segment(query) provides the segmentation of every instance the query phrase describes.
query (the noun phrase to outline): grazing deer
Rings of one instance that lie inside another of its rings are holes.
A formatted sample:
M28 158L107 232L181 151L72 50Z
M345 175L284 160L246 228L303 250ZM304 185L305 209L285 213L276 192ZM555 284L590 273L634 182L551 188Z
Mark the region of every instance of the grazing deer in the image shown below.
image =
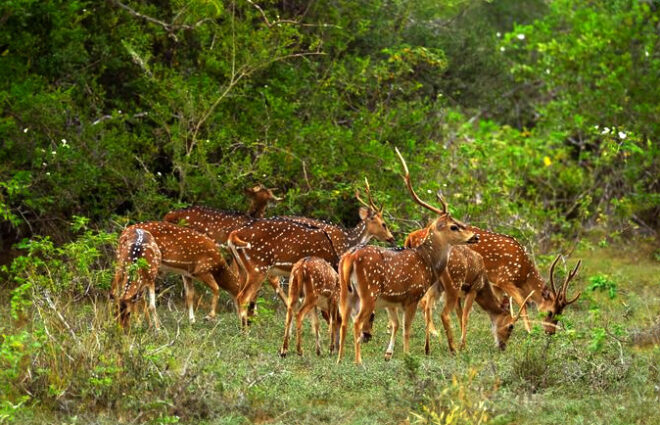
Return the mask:
M131 245L132 235L142 233L149 236L147 240L151 243L148 248L153 250L158 249L160 253L158 257L154 255L152 260L146 257L150 270L154 269L172 272L183 276L186 304L190 321L195 322L193 307L194 288L193 279L200 280L210 288L213 294L211 308L207 318L211 319L215 318L217 302L219 297L219 288L225 289L235 300L239 291L238 278L229 268L226 262L218 250L214 241L205 235L196 231L167 222L147 222L130 226L123 231L119 242L117 271L112 284L112 294L123 280L125 275L125 265L133 260L125 256L126 246L135 246L135 242ZM151 273L148 280L144 278L137 282L148 287L150 292L150 303L149 308L155 316L155 304L154 285L155 273Z
M426 238L420 245L414 248L385 249L373 246L369 246L357 248L343 255L339 264L340 282L340 311L341 321L338 363L342 358L346 332L350 312L359 304L359 309L354 321L355 362L361 365L361 351L360 346L363 327L376 308L386 308L390 319L391 327L390 342L385 354L385 359L389 360L393 353L395 338L399 326L396 308L401 308L404 313L404 352L409 352L409 340L411 327L418 303L430 286L436 281L446 266L451 245L474 243L478 238L462 223L449 215L446 203L442 199L442 210L434 207L421 200L414 191L406 163L398 150L396 150L405 172L404 181L411 196L415 202L437 214L437 218L428 225Z
M307 256L319 257L334 265L338 263L341 254L351 247L368 242L373 237L382 241L394 242L394 239L382 217L382 208L377 208L367 188L370 204L365 203L356 193L357 198L364 206L359 211L361 221L352 229L343 229L337 226L319 227L285 218L277 218L256 220L251 224L232 232L228 239L228 244L241 270L241 290L237 298L240 318L243 325L247 325L248 315L245 306L254 300L264 278L269 275L288 276L294 263ZM282 299L286 299L279 285L276 290Z
M339 278L337 273L327 261L316 257L306 257L296 262L291 270L288 296L284 338L280 353L283 358L287 355L291 324L294 313L296 317L296 329L297 351L299 355L303 354L301 342L302 332L302 321L307 314L311 312L311 318L316 340L316 354L321 355L321 350L318 313L318 309L322 310L328 318L330 341L329 351L333 353L338 326L338 312L337 307L339 292ZM296 309L300 298L302 298L302 304Z
M431 286L420 302L420 307L424 312L426 323L426 332L425 351L429 354L429 336L434 328L432 320L432 307L444 290L445 296L445 305L442 313L443 323L447 336L450 351L454 352L453 341L449 324L449 312L455 308L461 327L461 350L466 346L466 340L467 324L473 301L477 303L490 317L496 345L503 350L513 330L515 322L520 318L522 309L514 316L508 305L507 297L502 303L494 292L487 278L483 259L480 254L465 246L454 246L450 253L446 269L440 276L440 281ZM410 248L417 246L422 243L426 235L427 229L420 229L409 234L403 246ZM461 308L460 301L461 297L465 299L465 307Z
M568 285L574 278L578 271L581 264L581 260L577 262L575 267L568 275L558 292L555 287L553 275L554 268L560 256L555 259L550 269L550 289L545 283L534 263L525 250L513 237L484 230L470 225L469 230L479 236L479 242L470 247L483 257L488 279L495 287L511 296L522 309L522 317L527 331L532 330L527 316L525 298L532 294L530 300L537 304L540 311L547 313L543 321L544 330L549 334L554 334L557 328L558 317L565 308L575 302L580 297L581 293L569 300L567 296Z
M162 257L161 252L152 235L148 231L132 226L123 231L119 240L117 252L116 271L112 282L110 296L117 304L117 319L122 328L128 327L131 314L136 310L136 304L143 291L147 290L149 294L148 310L151 314L149 316L155 328L159 330L160 326L155 306L155 280Z

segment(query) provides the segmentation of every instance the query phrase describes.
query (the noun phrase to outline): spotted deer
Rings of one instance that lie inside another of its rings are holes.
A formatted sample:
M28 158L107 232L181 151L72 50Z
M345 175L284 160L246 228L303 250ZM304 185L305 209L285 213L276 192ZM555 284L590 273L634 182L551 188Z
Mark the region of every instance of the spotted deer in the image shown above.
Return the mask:
M117 319L122 328L128 328L130 317L137 309L136 303L145 290L149 294L148 309L150 320L155 329L159 329L160 325L155 306L155 281L162 258L161 252L153 236L146 230L132 226L124 230L120 236L117 250L115 274L111 286L110 298L115 301L117 309Z
M560 288L556 289L553 276L554 268L560 256L555 259L550 269L550 288L546 285L534 263L520 243L512 237L470 226L469 230L479 236L479 242L471 246L473 250L479 253L483 258L489 281L499 290L511 296L522 309L522 318L528 332L532 329L527 315L525 299L527 297L537 305L540 311L547 314L542 323L547 334L554 334L558 326L558 317L566 307L577 301L581 293L569 300L567 295L568 285L575 277L581 264L581 259L567 276Z
M342 359L345 339L349 316L354 307L359 305L358 312L353 319L354 329L355 362L362 364L360 346L363 327L376 308L385 308L390 319L391 329L390 342L385 354L385 359L389 360L393 353L395 339L399 324L395 308L402 308L404 315L403 346L404 352L408 353L411 324L419 301L445 268L448 258L450 246L476 242L477 238L464 224L449 215L446 203L442 199L442 209L434 207L421 200L414 191L406 163L397 148L397 153L404 169L404 182L413 200L421 206L434 212L438 216L428 225L426 238L418 247L408 249L404 248L388 249L372 246L359 247L348 252L342 256L339 266L340 282L340 311L341 321L338 363Z
M125 278L125 266L127 262L123 257L123 252L127 243L132 240L131 235L140 231L149 236L150 245L145 247L153 250L158 249L160 253L157 262L155 254L153 260L147 259L149 270L153 269L175 273L183 276L186 305L190 322L195 322L193 307L194 290L193 279L197 279L207 285L213 293L210 311L206 318L211 319L215 318L220 288L227 290L235 301L239 291L238 278L230 269L211 238L199 232L167 222L145 222L128 227L123 231L119 242L117 271L112 286L112 294L116 293L116 289ZM150 303L149 308L155 316L155 304L154 287L155 273L151 273L147 278L134 282L148 286L150 293Z
M302 321L306 315L310 313L316 340L316 355L321 355L320 333L319 328L318 310L323 311L328 320L330 340L329 351L333 353L338 326L338 312L337 307L339 292L339 276L330 263L320 258L314 257L306 257L296 262L291 269L283 343L279 353L284 358L288 352L289 335L293 316L295 313L296 323L296 348L299 355L303 354L301 342L302 334ZM298 305L302 297L302 304Z
M426 324L426 335L425 348L427 355L429 351L429 336L434 330L432 318L432 307L443 291L445 295L445 304L442 314L443 321L450 351L455 351L449 323L449 312L455 308L461 327L461 350L465 347L466 341L467 324L473 300L489 315L496 344L500 349L504 350L512 332L516 321L520 318L521 309L516 316L509 308L508 298L501 300L495 293L487 278L483 258L477 253L466 246L453 246L450 252L447 267L440 276L440 281L431 286L420 302L420 307L424 313ZM426 235L427 229L420 229L409 234L403 246L410 248L422 243ZM465 299L465 307L461 308L460 299Z
M369 205L356 194L357 199L365 206L359 209L360 222L353 229L345 229L333 225L332 229L312 225L286 218L261 219L232 232L228 239L228 244L241 270L241 290L237 299L241 323L246 327L248 323L248 313L246 306L253 301L261 286L261 283L266 276L288 276L294 263L307 256L315 256L323 259L334 265L338 263L341 254L353 246L366 243L373 237L381 241L393 242L394 239L382 217L382 208L377 208L368 190ZM276 290L282 299L287 299L278 284Z

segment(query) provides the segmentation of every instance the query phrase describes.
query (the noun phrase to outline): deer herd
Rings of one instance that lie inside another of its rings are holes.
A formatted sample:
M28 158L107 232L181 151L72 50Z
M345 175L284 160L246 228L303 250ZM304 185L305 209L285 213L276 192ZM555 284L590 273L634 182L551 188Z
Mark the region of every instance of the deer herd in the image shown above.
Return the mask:
M548 287L525 249L514 238L468 225L452 217L442 196L438 193L439 208L424 201L415 192L405 159L396 149L403 168L405 186L414 202L433 213L435 218L426 226L409 234L403 247L396 248L366 245L372 238L392 244L395 240L383 217L383 205L377 205L365 178L366 202L357 191L356 198L361 204L358 225L348 229L320 220L296 216L264 217L267 204L281 200L271 190L259 184L244 191L252 202L246 214L227 212L196 206L169 212L162 221L139 223L126 228L119 238L116 267L110 296L114 303L119 324L126 329L143 293L147 293L144 312L156 330L160 327L156 306L155 280L160 270L182 275L186 306L190 322L194 322L194 279L203 282L213 293L208 319L215 319L220 287L232 297L242 326L247 329L255 312L255 302L263 281L267 280L287 307L281 356L286 356L295 315L296 351L302 356L302 321L309 314L316 339L316 354L321 354L319 311L328 324L330 353L338 352L338 363L342 359L348 324L352 320L356 364L361 362L361 343L369 340L375 309L385 309L389 319L390 340L385 353L386 361L392 357L399 324L399 309L403 314L403 351L408 353L411 328L416 311L420 307L426 324L425 353L430 353L430 336L436 334L432 312L437 300L444 294L444 305L440 314L450 352L455 352L456 348L450 325L450 313L456 311L461 331L460 349L465 347L469 315L474 301L489 316L496 345L504 350L517 320L521 317L527 331L531 331L531 322L527 313L527 302L533 302L544 316L542 324L547 334L555 333L562 310L579 299L580 293L568 300L567 287L578 272L580 260L557 290L553 275L559 256L551 263ZM289 277L288 294L280 285L280 277ZM227 262L220 251L223 246L233 257ZM520 307L514 314L513 302Z

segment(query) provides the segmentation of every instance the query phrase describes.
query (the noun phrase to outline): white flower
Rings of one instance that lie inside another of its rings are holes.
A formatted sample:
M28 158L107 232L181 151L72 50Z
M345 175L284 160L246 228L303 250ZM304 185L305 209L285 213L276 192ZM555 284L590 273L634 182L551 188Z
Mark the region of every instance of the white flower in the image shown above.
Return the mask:
M122 114L122 111L120 110L118 110L118 114Z
M550 74L550 69L546 68L545 72L547 73L545 74Z
M501 33L499 32L497 32L496 35L499 39L501 37Z
M619 138L623 140L624 139L628 136L627 135L625 132L621 131L619 131L618 134Z
M23 133L27 133L29 129L26 127L25 129L24 127Z
M645 51L645 56L647 57L651 56L650 55L648 51Z
M62 144L64 145L68 144L67 143L66 139L62 138L64 139L61 139Z
M523 33L519 34L518 33L517 38L520 40L524 40L525 38L525 34L521 34Z
M598 130L599 129L599 125L596 125L595 124L594 129Z
M427 193L430 194L433 192L429 189L427 189Z
M604 127L603 132L602 130L601 134L605 135L610 133L610 129L608 127Z
M53 154L51 155L56 155L57 152L55 151L50 152Z
M505 47L501 46L503 47L500 47L500 51L503 52L505 51Z
M47 163L46 162L42 162L42 166L45 167L47 166Z
M50 176L51 173L50 172L46 172L46 175L49 176Z
M158 175L156 176L160 176L158 177L162 176L162 173L160 172L155 173Z

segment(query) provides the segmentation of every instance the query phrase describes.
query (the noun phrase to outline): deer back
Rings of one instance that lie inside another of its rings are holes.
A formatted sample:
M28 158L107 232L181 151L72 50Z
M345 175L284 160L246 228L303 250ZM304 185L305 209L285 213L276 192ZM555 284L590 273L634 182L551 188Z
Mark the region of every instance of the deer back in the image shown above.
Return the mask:
M162 258L162 265L166 268L176 272L195 275L219 269L228 268L226 261L220 254L214 240L204 234L188 228L179 226L168 222L147 222L130 226L148 231L153 237L161 252Z
M415 249L396 248L392 249L370 246L364 246L346 254L351 256L353 271L358 284L358 294L362 297L364 293L372 297L382 297L386 301L400 303L412 299L419 300L434 281L434 275L431 267Z
M165 215L164 221L185 226L198 232L205 234L217 242L222 244L226 243L228 237L231 232L252 222L254 219L242 213L222 211L211 208L199 206L195 206L187 208L171 211Z
M317 227L307 225L291 220L283 218L274 218L257 220L246 226L231 232L228 242L233 248L242 250L255 269L266 272L272 268L277 268L284 271L290 271L294 263L303 258L309 256L319 257L333 264L337 264L339 255L327 233Z

